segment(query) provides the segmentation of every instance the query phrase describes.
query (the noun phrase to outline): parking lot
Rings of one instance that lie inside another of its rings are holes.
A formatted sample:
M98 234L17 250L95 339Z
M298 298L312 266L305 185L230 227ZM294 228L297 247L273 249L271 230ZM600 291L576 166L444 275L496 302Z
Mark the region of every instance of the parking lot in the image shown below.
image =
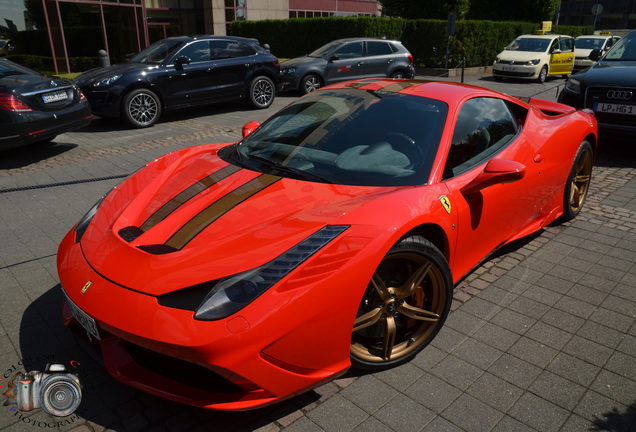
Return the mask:
M0 317L0 389L17 370L42 370L46 363L62 363L83 379L83 399L78 412L66 418L54 418L39 410L20 412L9 406L0 406L0 431L54 430L82 432L117 431L448 431L636 431L636 151L628 140L602 136L587 203L580 215L572 222L552 224L543 231L503 248L484 262L456 287L451 314L437 338L412 363L371 375L354 371L317 389L271 407L243 413L227 413L199 410L163 400L122 385L105 372L99 353L90 348L84 336L67 330L61 322L62 295L56 270L56 251L61 238L103 194L150 160L177 149L207 143L237 141L243 124L252 120L263 120L297 96L283 93L268 110L254 111L238 103L168 114L153 128L135 130L116 122L96 118L89 127L57 137L53 143L5 152L0 158L0 294L3 301ZM564 79L549 79L546 83L496 82L489 76L466 77L466 82L517 95L555 100Z

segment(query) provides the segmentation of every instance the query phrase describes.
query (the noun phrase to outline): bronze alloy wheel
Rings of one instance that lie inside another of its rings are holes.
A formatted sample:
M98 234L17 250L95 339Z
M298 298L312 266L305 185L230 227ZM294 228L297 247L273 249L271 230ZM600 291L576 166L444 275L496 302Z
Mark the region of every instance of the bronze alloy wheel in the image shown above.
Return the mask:
M583 206L587 196L591 179L593 163L593 153L591 145L585 140L581 145L578 151L571 169L566 186L564 197L564 219L572 219L578 214Z
M362 299L354 324L350 349L352 365L361 369L378 370L397 365L410 360L432 340L441 327L449 311L452 294L452 280L448 266L444 257L432 244L422 237L414 236L401 241L385 256L373 276Z

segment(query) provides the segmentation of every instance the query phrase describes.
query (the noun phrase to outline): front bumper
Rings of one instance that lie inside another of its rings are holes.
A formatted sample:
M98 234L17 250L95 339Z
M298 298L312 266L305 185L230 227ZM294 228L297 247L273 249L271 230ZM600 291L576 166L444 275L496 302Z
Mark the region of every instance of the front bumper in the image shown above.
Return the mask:
M243 410L268 405L301 393L340 376L350 367L349 346L354 315L360 300L356 295L339 299L337 308L327 300L326 291L333 293L334 287L345 286L353 293L360 284L361 268L367 267L360 261L353 267L331 272L328 277L315 277L314 286L291 282L295 288L280 288L271 296L266 293L234 315L217 321L199 321L193 319L193 312L160 306L156 297L132 290L112 282L98 274L85 260L80 244L75 242L75 235L72 230L63 240L58 251L58 271L64 292L74 304L93 318L100 332L102 353L106 368L113 377L137 389L181 403L215 410ZM78 324L66 310L65 324L70 325ZM81 294L88 281L93 283ZM195 381L182 378L196 376Z
M543 65L539 64L540 65L525 66L527 65L510 65L498 63L494 62L493 65L493 75L500 77L512 78L529 79L534 79L538 78L540 72Z
M598 112L593 102L586 103L581 94L576 94L563 90L559 95L557 101L564 104L571 106L577 109L589 108L593 110L597 119L598 129L603 131L629 135L636 135L636 129L635 116L631 115L624 115Z

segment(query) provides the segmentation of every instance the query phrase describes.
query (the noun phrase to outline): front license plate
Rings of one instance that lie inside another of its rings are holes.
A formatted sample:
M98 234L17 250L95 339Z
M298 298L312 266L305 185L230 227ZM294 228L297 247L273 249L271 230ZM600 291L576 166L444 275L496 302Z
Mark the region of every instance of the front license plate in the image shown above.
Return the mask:
M610 113L632 115L636 115L636 106L632 105L613 104L601 103L594 103L594 111L602 113Z
M515 72L517 71L517 68L516 67L504 66L503 69L504 71Z
M101 340L97 326L95 320L83 311L76 305L72 302L68 296L64 293L66 300L67 304L73 315L77 320L88 332L92 336L99 340Z
M62 90L58 91L52 92L42 94L42 96L44 103L50 103L68 99L68 95L67 95L66 91Z

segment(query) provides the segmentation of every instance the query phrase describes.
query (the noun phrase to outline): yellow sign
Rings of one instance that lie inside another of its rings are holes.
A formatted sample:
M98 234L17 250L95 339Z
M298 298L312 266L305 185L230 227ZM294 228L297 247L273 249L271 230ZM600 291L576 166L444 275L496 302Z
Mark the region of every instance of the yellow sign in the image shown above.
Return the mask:
M448 197L444 195L442 195L439 199L443 206L449 215L451 212L451 203Z
M542 24L541 30L543 30L545 32L551 32L552 30L552 22L550 21L543 21Z
M81 291L82 294L84 294L92 284L92 281L89 280L84 286Z

